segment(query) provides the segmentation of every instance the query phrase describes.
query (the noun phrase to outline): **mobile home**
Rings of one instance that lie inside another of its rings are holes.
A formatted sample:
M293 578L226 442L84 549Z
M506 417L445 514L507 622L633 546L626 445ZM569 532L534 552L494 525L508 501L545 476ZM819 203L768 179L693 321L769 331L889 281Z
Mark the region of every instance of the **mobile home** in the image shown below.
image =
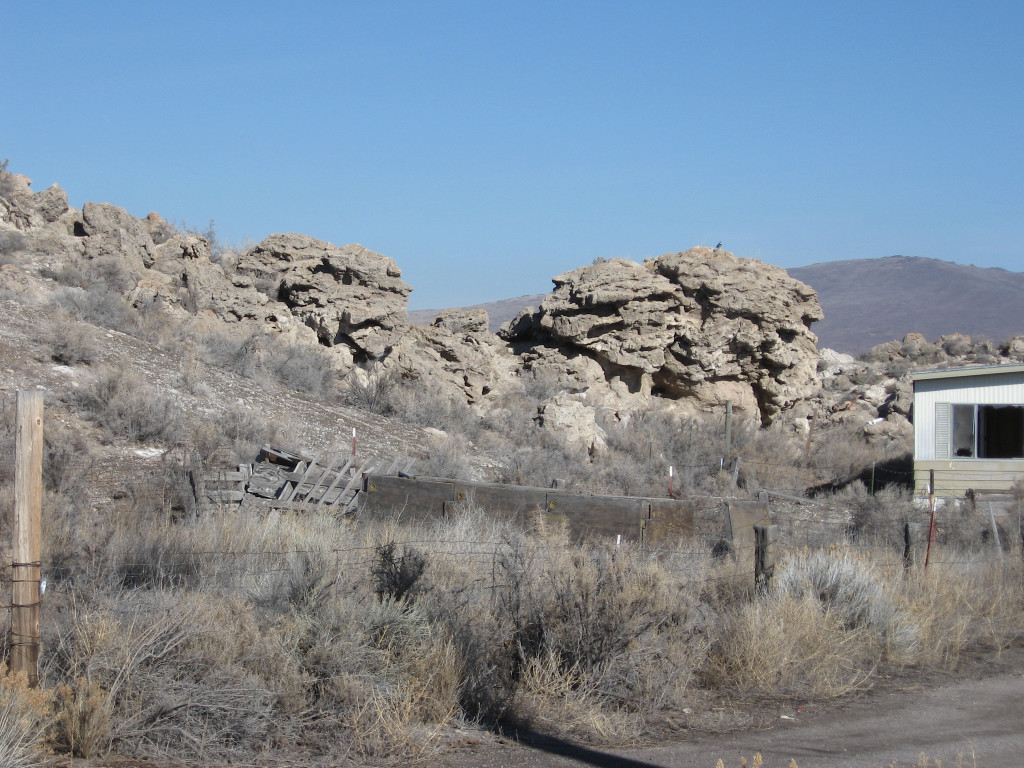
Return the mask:
M960 496L970 491L1008 491L1014 482L1024 477L1024 364L954 368L912 373L914 392L913 418L915 439L914 454L915 494L928 494L930 477L934 477L934 494L942 496Z

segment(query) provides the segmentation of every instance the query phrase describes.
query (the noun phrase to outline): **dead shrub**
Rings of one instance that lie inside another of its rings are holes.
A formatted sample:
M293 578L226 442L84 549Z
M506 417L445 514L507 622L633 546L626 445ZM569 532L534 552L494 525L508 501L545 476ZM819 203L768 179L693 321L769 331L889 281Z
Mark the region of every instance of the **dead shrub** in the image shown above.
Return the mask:
M101 751L107 741L127 753L150 758L220 759L261 752L277 727L271 717L275 695L254 672L254 664L265 647L246 642L247 634L235 634L244 627L245 610L227 617L219 607L208 608L190 597L130 592L116 600L78 611L68 632L61 637L54 662L69 679L89 681L80 686L69 685L66 696L64 743L73 741L79 754L87 750L87 743ZM105 711L111 713L109 732L104 734Z
M248 463L254 461L263 445L277 441L278 427L257 413L243 407L234 407L216 413L213 418L213 428L231 450L234 461L229 463Z
M944 547L932 551L932 561L928 569L919 566L908 573L904 586L904 597L907 607L921 628L920 661L925 664L956 668L965 651L974 648L998 651L1019 640L1024 634L1024 576L1019 558L1008 558L1004 561L987 559L984 553L966 551L958 548Z
M703 675L705 684L780 695L832 698L867 685L881 662L901 664L918 662L922 655L923 639L927 633L915 611L888 587L869 561L843 552L821 552L795 556L784 565L767 597L740 604L726 611L718 628Z
M94 289L66 288L55 293L52 298L60 311L77 320L134 335L137 331L141 321L140 315L128 301L116 292L105 287Z
M466 441L456 437L444 436L432 440L426 457L417 461L416 466L416 473L423 476L456 479L478 479L466 453L467 447Z
M381 370L367 371L360 368L353 368L345 379L341 389L342 401L347 405L380 415L392 415L397 412L395 396L399 378L394 372Z
M372 568L372 573L375 583L375 591L379 600L389 600L397 603L404 601L410 602L414 599L419 581L426 566L426 558L410 546L403 546L401 554L396 554L397 544L393 541L377 546L375 563Z
M57 686L56 693L53 741L58 750L80 758L103 757L110 750L112 724L109 698L96 682L80 677L70 683L63 683Z
M43 746L44 727L49 714L51 692L41 688L29 688L26 674L12 675L8 673L0 677L0 765L4 768L31 768L47 764Z
M390 393L392 413L404 421L423 427L431 427L465 438L474 439L480 434L481 420L471 409L464 398L453 396L431 382L416 377L412 374L402 374L395 380L393 388Z
M12 255L25 250L27 245L27 241L24 235L16 231L4 230L0 232L0 265L16 263Z
M813 473L816 485L832 489L841 487L855 480L871 467L872 462L879 458L877 449L868 443L859 424L845 424L826 429L821 429L814 436L809 458L809 467Z
M840 618L822 607L821 602L812 596L798 597L787 593L739 606L724 614L702 674L704 685L785 696L833 698L865 686L870 678L870 671L878 661L878 651L865 629L847 629Z
M909 522L922 522L922 515L914 509L912 491L898 486L888 486L871 495L863 482L855 481L834 496L836 502L847 505L851 511L851 533L856 539L864 541L875 541L881 544L893 547L902 546L904 539L904 525Z
M800 554L787 561L773 584L773 593L777 598L816 599L823 610L838 621L841 627L851 630L866 630L891 658L912 659L917 656L920 630L907 611L903 610L877 573L871 563L848 552L835 551Z
M201 356L204 362L226 368L246 378L268 382L319 397L333 396L336 385L336 376L331 355L328 351L313 346L286 342L261 330L254 330L247 336L237 337L214 333L203 335Z
M123 369L103 367L98 370L94 379L74 393L75 402L85 411L86 415L104 429L109 440L116 436L136 442L157 442L163 444L174 444L182 435L182 412L172 399L159 393L138 374Z

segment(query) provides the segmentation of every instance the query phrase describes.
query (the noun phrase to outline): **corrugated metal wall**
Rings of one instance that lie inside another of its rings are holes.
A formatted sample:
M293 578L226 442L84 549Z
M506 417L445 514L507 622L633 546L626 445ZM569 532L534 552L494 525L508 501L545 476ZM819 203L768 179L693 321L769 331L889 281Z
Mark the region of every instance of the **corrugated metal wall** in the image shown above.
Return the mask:
M1006 374L994 373L989 375L947 379L916 380L914 402L915 460L933 460L947 458L936 455L936 407L937 403L1000 405L1024 405L1024 372Z
M952 404L992 405L1024 405L1024 372L993 374L969 376L960 378L919 380L915 382L914 411L913 415L915 439L915 491L927 492L928 470L936 471L936 492L960 495L968 488L1008 488L1017 477L1024 476L1024 460L953 459L949 454L950 428L949 420ZM942 456L937 454L936 445L947 447Z

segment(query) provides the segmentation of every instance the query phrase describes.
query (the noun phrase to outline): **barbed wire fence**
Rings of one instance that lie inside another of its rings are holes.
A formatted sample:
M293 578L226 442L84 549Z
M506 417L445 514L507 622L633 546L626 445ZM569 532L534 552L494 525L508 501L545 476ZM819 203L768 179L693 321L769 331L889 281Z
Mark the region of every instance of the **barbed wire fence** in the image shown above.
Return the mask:
M368 573L379 564L379 545L323 546L304 548L214 549L174 537L164 543L123 541L122 549L45 547L39 560L26 561L10 552L0 564L0 580L10 583L10 592L31 582L40 584L35 600L13 599L5 612L9 651L26 643L23 634L14 632L12 617L16 608L45 606L49 594L71 593L84 583L102 584L115 591L161 588L217 591L268 588L269 581L308 578L310 567L336 586L350 576ZM765 543L726 541L722 508L730 500L750 500L735 488L737 461L724 456L715 461L676 466L709 474L733 471L731 494L693 496L696 529L692 537L648 550L646 555L659 558L659 568L674 578L700 578L705 583L752 582L788 555L823 548L872 559L873 566L882 570L906 569L908 560L898 541L885 541L851 533L850 499L802 499L806 487L768 489L777 528L771 535L771 558L764 559ZM946 545L929 560L930 568L955 568L1002 563L1021 550L1021 515L1007 519L1008 536L981 537L969 546L962 546L973 537L962 534L968 520L950 504L939 513L937 542ZM430 526L422 524L413 532L395 533L399 545L414 548L428 561L455 559L483 574L460 585L463 590L488 592L506 588L494 563L508 554L509 542L486 540L453 540L429 536ZM101 469L118 488L108 499L92 499L93 507L118 501L118 494L138 495L141 506L156 499L166 507L173 507L177 467L142 462ZM636 556L637 544L606 539L581 543L534 541L529 545L536 554L621 547ZM89 460L66 456L62 470L78 481L95 466ZM802 469L789 462L758 460L745 463L787 477ZM875 465L871 475L907 484L915 473ZM177 524L185 531L195 521L184 515ZM920 509L910 515L920 523L926 513ZM24 578L25 569L36 571L39 579ZM830 467L837 472L848 467ZM293 514L302 516L301 506Z

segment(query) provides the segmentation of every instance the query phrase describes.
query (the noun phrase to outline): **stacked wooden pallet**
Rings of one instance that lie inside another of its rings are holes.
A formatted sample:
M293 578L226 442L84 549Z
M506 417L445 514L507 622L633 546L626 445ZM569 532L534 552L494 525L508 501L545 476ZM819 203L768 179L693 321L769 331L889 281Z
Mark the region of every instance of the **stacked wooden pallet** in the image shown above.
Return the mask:
M201 512L237 506L247 502L264 508L318 510L326 506L339 515L354 511L358 493L362 486L362 478L371 473L393 474L410 470L411 461L398 459L387 461L373 457L358 459L353 455L328 451L313 457L302 456L265 445L254 465L243 465L232 471L225 470L192 472L191 477L197 508Z

